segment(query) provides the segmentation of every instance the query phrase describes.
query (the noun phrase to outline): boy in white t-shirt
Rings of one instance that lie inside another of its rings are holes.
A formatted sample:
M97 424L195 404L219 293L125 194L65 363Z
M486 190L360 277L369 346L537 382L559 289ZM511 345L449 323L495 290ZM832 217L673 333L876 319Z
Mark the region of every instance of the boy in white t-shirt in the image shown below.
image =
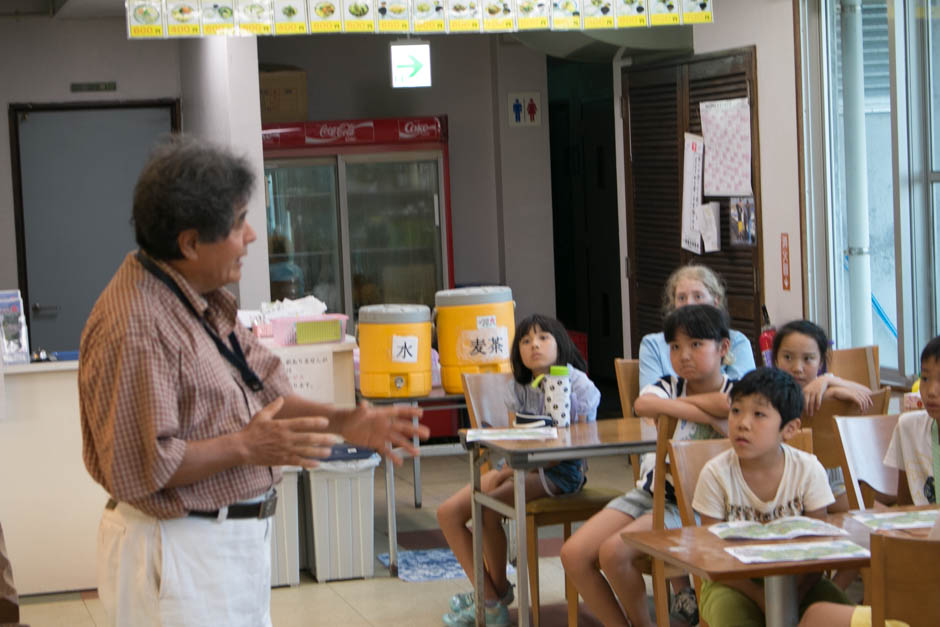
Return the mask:
M816 457L783 444L783 440L792 436L800 427L803 399L801 388L789 374L772 368L760 368L745 375L732 389L728 429L732 448L709 461L702 470L694 493L693 506L704 526L721 521L749 520L765 523L785 516L802 515L822 518L834 499L825 470ZM724 583L703 582L700 603L700 616L711 625L764 626L764 595L762 582L746 579ZM819 601L847 603L843 592L829 580L817 573L800 576L798 586L801 613L809 604Z
M883 461L885 465L899 469L897 505L913 504L918 505L936 504L937 500L935 482L940 466L940 437L937 432L940 419L940 335L929 341L921 353L921 374L920 393L925 409L901 414Z

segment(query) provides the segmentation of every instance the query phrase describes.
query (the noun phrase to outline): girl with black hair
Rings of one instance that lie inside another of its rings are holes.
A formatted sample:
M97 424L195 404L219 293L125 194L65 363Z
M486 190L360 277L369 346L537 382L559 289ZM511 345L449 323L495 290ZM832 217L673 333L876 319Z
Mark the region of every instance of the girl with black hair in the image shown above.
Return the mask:
M586 364L562 324L553 318L537 314L526 318L517 325L511 352L513 376L503 394L509 412L546 415L542 388L532 385L538 376L548 374L552 366L568 366L571 386L571 413L573 421L594 421L600 400L600 392L583 371ZM486 607L486 625L509 625L508 606L514 598L512 587L506 577L506 536L501 524L502 515L491 509L483 508L483 539L485 562L484 596ZM466 525L472 516L470 486L466 486L445 501L437 510L438 521L448 543L470 580L473 581L472 536ZM526 477L526 500L578 492L586 482L584 460L567 460L544 469L531 470ZM506 466L486 472L481 479L483 492L510 505L514 499L513 470ZM450 612L443 616L444 624L450 626L475 625L475 610L472 592L454 594L450 601Z

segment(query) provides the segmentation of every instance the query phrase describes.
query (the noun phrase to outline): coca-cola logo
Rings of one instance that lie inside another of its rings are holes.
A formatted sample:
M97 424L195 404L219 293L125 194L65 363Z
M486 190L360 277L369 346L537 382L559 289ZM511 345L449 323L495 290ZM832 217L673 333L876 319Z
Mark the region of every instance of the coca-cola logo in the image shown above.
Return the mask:
M346 142L353 142L357 140L363 140L372 139L373 121L357 123L345 122L333 124L320 124L317 130L306 138L307 143L313 144L330 143L339 141Z
M439 132L439 125L437 121L406 121L401 129L399 134L401 138L412 138L422 136L436 136Z
M344 137L351 138L355 136L355 125L348 123L344 123L334 126L324 125L320 127L319 136L322 138L335 138Z

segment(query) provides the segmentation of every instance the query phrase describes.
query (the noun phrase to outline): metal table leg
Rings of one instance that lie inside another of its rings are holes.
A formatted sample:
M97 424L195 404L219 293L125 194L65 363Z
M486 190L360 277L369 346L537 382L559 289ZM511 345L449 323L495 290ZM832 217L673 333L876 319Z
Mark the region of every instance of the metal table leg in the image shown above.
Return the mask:
M397 542L397 527L395 493L394 464L390 459L384 459L386 489L388 528L389 556L389 570L392 577L398 577Z
M795 627L798 622L798 614L799 600L797 592L797 578L793 574L764 577L765 607L765 623L767 627Z
M421 508L422 504L421 489L421 465L420 454L413 456L414 498L414 504L416 508ZM413 437L413 446L416 448L420 448L420 442L416 433ZM417 417L413 417L412 421L416 431L419 424L419 421ZM418 406L415 402L414 406Z
M518 618L517 623L519 627L529 627L529 607L530 603L527 571L528 563L526 533L526 501L525 488L526 470L514 469L514 489L517 555L516 563L518 600Z
M474 575L474 599L477 625L485 625L484 584L484 564L482 535L483 531L482 506L476 497L481 490L481 475L480 471L481 455L479 446L474 446L469 457L471 469L472 538Z

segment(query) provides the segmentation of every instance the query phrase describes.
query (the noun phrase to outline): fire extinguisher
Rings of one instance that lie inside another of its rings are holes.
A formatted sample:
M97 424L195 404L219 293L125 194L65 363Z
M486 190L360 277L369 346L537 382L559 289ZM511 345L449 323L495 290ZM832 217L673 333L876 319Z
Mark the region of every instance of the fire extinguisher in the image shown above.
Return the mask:
M762 304L761 308L762 314L762 331L759 337L759 346L765 367L774 367L772 353L773 343L776 333L775 327L771 325L769 315L765 305Z

